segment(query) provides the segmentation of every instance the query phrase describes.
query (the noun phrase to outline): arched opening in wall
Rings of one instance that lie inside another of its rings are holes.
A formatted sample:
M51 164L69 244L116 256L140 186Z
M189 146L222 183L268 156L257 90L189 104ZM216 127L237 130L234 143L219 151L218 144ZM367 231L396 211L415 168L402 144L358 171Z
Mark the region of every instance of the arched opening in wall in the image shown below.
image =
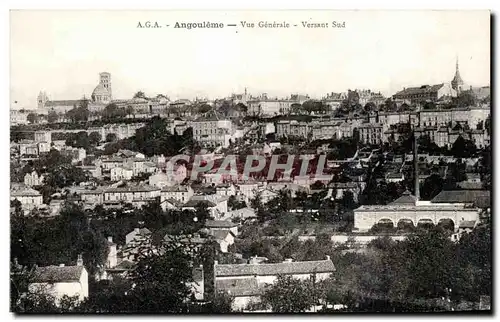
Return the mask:
M382 219L372 227L370 231L375 233L380 232L394 232L395 228L394 226L394 222L392 220L385 218Z
M454 222L452 219L448 218L443 218L438 221L438 226L442 227L443 229L448 230L453 232L455 228Z
M428 230L434 228L435 226L432 220L430 219L420 219L417 224L417 228L424 229Z
M415 230L415 226L412 220L410 219L401 219L398 221L397 228L398 231L411 232Z

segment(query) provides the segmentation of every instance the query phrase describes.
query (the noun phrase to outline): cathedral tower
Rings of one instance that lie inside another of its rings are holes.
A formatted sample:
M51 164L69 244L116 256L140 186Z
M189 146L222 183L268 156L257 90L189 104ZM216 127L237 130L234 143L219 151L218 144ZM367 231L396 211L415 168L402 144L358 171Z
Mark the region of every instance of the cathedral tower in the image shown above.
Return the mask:
M99 83L94 90L91 96L93 102L99 104L107 104L111 102L112 98L111 81L111 77L110 73L104 72L103 72L99 74Z
M105 88L108 90L110 97L110 101L111 99L112 94L111 83L111 77L110 73L106 72L102 72L101 74L100 72L100 84L102 84L104 88Z
M37 98L37 106L39 109L43 109L44 108L46 103L48 100L47 94L44 92L40 91Z

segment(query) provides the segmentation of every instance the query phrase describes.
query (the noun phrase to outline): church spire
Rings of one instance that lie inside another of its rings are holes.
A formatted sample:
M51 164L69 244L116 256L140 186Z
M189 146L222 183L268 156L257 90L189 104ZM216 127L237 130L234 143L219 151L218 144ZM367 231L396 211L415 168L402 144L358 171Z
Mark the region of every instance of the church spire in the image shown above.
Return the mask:
M458 92L460 91L464 83L460 75L459 69L459 65L458 54L456 57L456 70L455 75L452 81L451 82L452 88Z

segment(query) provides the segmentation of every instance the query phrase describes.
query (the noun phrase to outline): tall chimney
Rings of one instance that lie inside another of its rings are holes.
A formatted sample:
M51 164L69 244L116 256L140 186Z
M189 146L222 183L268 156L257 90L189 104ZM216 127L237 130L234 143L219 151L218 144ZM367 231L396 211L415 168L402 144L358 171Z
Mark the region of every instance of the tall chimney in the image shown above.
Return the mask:
M414 132L414 154L413 158L414 164L414 172L415 170L414 176L414 180L415 180L414 184L415 190L414 194L418 202L420 198L419 185L419 170L418 163L419 165L418 158L418 148L417 137L415 131Z

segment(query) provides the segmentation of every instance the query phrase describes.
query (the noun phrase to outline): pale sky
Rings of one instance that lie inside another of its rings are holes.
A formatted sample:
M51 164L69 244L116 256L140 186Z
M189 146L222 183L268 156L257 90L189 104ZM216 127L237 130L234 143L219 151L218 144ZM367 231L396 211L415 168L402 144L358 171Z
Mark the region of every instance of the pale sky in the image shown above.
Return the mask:
M113 98L120 99L130 98L139 89L148 95L165 94L174 99L201 96L215 98L243 92L246 86L253 96L266 91L270 96L284 97L294 93L304 93L319 98L330 92L342 92L351 89L372 89L390 95L404 87L449 82L453 77L455 70L455 57L459 57L461 75L466 84L477 86L490 85L490 12L484 11L296 11L11 11L11 30L11 94L10 101L13 108L35 108L38 91L43 90L54 100L78 99L85 95L89 97L98 82L99 72L108 71L111 75ZM238 25L221 29L174 29L175 22L200 22L204 21ZM309 29L301 26L303 21L328 22L330 28L333 21L345 22L346 28ZM259 21L279 22L286 21L292 25L289 29L264 29L256 27ZM139 29L137 24L148 20L171 26L158 29ZM242 28L240 21L255 22L255 29Z

